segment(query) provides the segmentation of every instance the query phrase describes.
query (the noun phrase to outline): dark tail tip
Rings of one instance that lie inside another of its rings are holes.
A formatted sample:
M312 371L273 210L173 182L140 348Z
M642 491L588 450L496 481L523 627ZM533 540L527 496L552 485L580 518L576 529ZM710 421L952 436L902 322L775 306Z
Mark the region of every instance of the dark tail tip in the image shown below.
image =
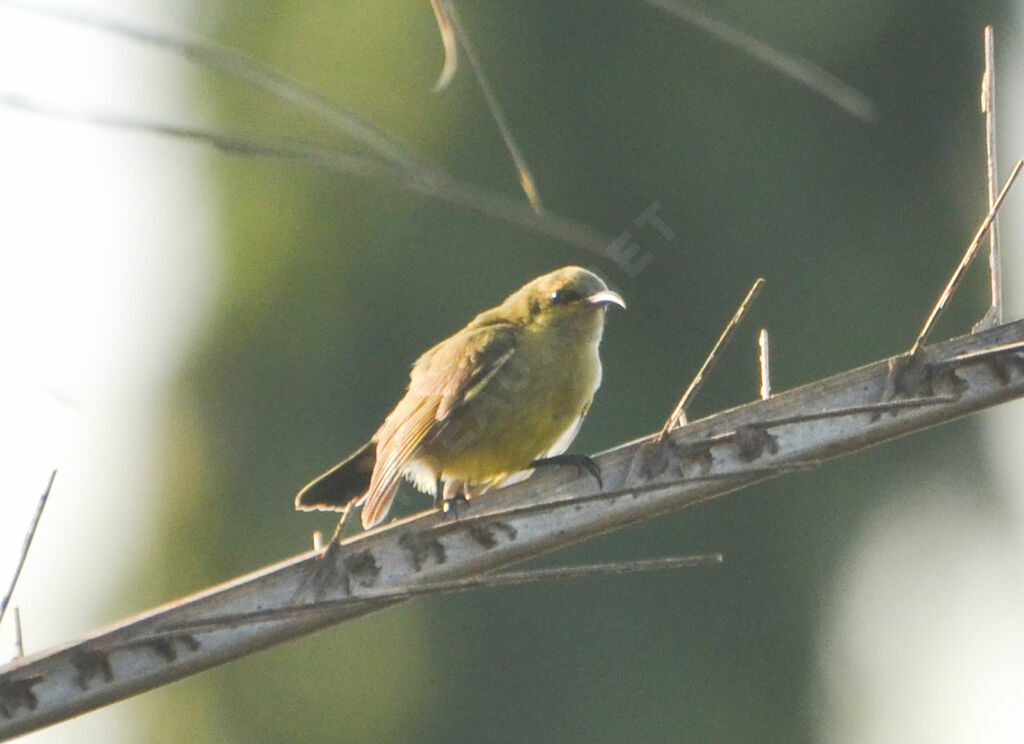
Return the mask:
M300 490L295 499L295 508L299 510L318 510L341 511L354 501L362 497L369 487L371 477L376 461L376 443L372 440L352 454L345 460L316 478Z

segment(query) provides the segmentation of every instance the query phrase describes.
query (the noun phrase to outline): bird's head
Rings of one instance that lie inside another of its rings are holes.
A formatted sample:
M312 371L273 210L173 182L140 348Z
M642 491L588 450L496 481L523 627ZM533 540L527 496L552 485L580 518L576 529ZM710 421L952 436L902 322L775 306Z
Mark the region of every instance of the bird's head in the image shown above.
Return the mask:
M556 328L565 333L585 333L591 329L600 330L603 322L604 311L610 303L625 309L625 303L619 294L609 289L602 279L592 272L577 266L567 266L537 278L526 284L503 303L520 322L535 326Z

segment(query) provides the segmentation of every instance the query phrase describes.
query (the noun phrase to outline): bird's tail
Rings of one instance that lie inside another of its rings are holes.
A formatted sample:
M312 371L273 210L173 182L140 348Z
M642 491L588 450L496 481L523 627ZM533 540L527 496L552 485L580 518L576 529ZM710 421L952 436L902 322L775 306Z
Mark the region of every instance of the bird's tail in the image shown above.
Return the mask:
M398 488L401 478L392 478L389 482L367 492L367 497L361 513L361 521L364 529L368 529L383 521L391 506Z
M376 441L372 440L344 460L303 487L297 495L295 501L295 508L299 510L316 510L341 511L365 494L369 487L376 460Z

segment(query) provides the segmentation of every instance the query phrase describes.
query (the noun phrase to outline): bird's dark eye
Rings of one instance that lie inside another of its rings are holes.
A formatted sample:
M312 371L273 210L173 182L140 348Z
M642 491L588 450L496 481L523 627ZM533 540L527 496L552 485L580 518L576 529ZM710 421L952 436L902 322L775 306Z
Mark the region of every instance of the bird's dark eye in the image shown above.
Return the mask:
M553 292L550 297L551 304L565 304L582 299L582 295L575 291L568 289L560 289Z

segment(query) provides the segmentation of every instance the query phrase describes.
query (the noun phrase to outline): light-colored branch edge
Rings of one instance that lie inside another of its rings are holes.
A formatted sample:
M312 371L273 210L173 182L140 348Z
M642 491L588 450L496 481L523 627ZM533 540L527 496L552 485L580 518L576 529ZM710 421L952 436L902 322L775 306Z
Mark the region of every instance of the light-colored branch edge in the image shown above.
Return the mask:
M318 561L316 552L302 554L128 620L79 640L15 661L0 670L0 740L25 733L278 643L395 603L395 590L477 575L631 524L689 506L790 471L810 469L821 461L936 425L1024 395L1024 320L920 349L918 353L884 360L692 422L658 442L655 435L624 444L597 456L606 491L597 494L594 479L568 468L540 471L528 480L476 499L454 521L432 510L346 539L327 561Z

